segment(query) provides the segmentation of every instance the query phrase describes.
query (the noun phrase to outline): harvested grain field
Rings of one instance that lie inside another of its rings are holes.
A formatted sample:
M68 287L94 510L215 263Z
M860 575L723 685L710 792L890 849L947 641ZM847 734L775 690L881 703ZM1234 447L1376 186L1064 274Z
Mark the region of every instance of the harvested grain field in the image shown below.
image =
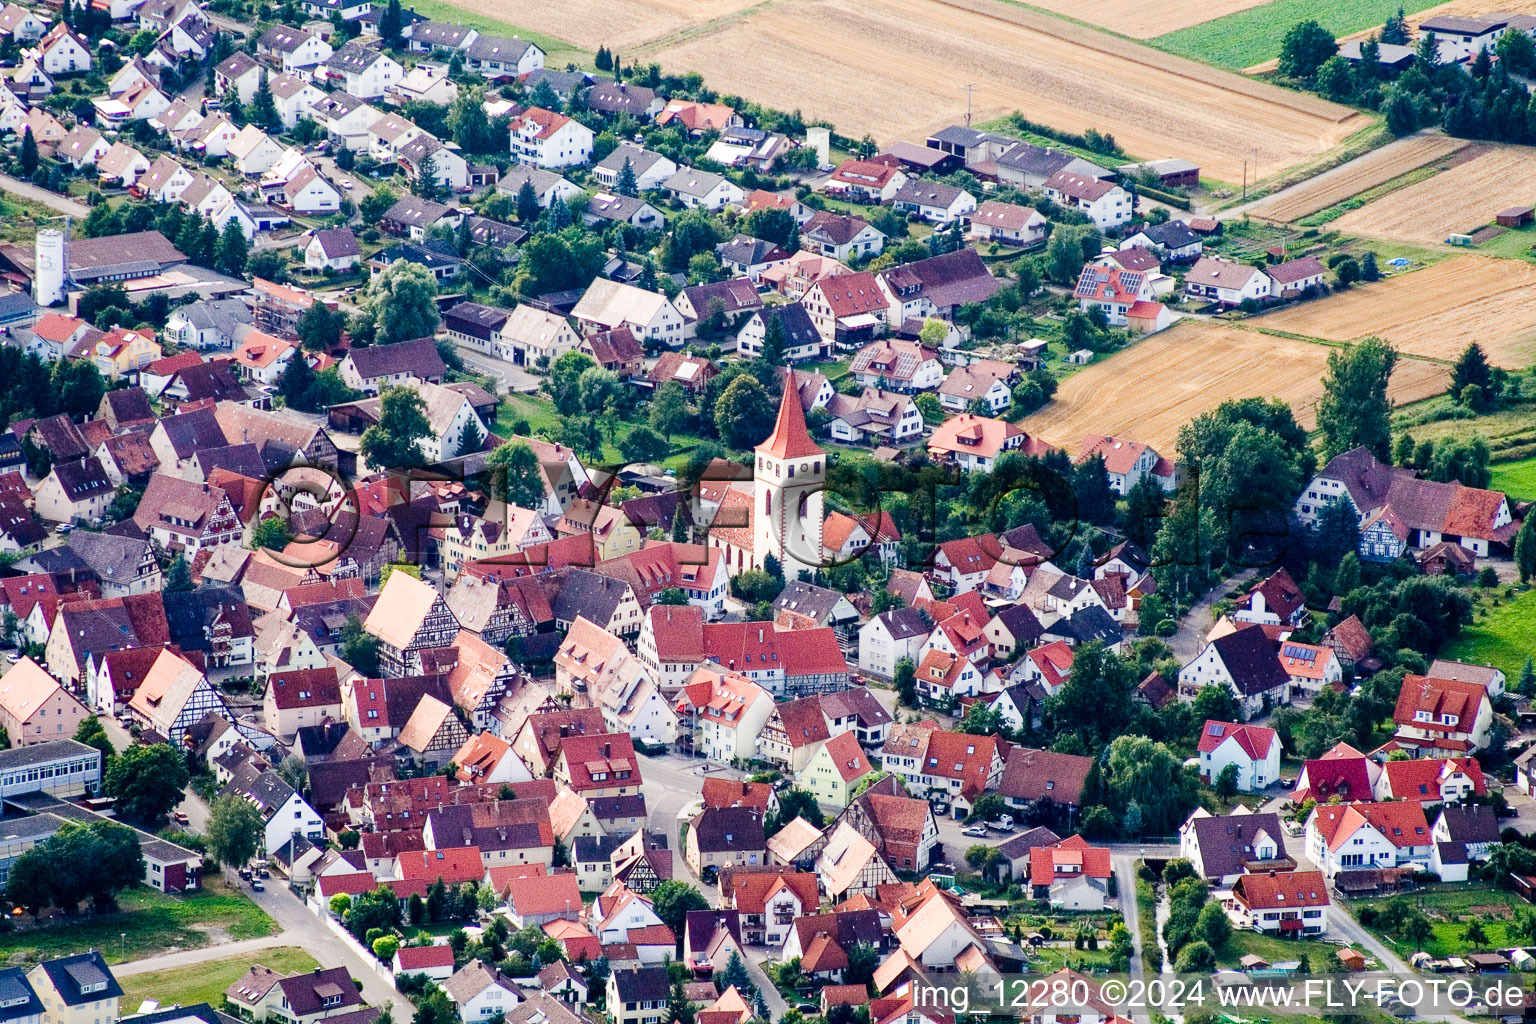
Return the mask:
M1516 146L1479 146L1473 159L1466 159L1450 169L1409 186L1391 192L1332 221L1332 226L1349 233L1381 236L1428 244L1441 243L1451 234L1469 233L1492 221L1496 213L1508 207L1530 203L1536 196L1536 187L1531 184L1536 171L1536 148Z
M1327 208L1423 166L1446 158L1471 145L1468 141L1439 134L1424 134L1398 140L1288 189L1283 190L1248 207L1246 212L1254 217L1279 223L1290 223Z
M1271 336L1251 330L1189 319L1065 378L1050 405L1021 421L1027 432L1074 453L1087 432L1125 436L1151 445L1165 455L1172 456L1179 427L1230 398L1252 397L1277 398L1288 402L1303 427L1312 428L1330 346ZM1400 359L1389 388L1396 402L1415 401L1444 391L1450 376L1447 367L1420 360Z
M1138 39L1148 39L1263 4L1270 0L1210 0L1204 3L1186 2L1178 4L1150 4L1140 0L1034 0L1033 6Z
M973 113L978 121L1022 110L1030 119L1078 133L1092 127L1112 134L1125 151L1144 158L1184 157L1200 165L1205 176L1225 181L1241 181L1245 159L1252 179L1256 149L1260 177L1322 154L1368 124L1360 112L1192 61L998 0L770 0L734 16L658 38L653 45L626 52L659 62L671 72L699 71L712 88L826 119L853 136L869 132L881 143L917 138L963 117L967 83L974 84ZM554 0L541 18L574 4L607 3L603 0Z
M546 33L588 51L606 46L622 58L645 42L735 16L757 4L760 0L629 0L623 3L612 0L561 0L545 3L525 3L502 0L471 2L467 0L448 0L456 6L499 18L532 31ZM772 96L761 96L763 102L773 104Z
M1536 266L1520 261L1470 255L1448 260L1426 268L1268 314L1254 322L1259 326L1341 342L1374 334L1389 341L1403 353L1452 362L1472 340L1478 341L1493 364L1513 370L1536 364Z

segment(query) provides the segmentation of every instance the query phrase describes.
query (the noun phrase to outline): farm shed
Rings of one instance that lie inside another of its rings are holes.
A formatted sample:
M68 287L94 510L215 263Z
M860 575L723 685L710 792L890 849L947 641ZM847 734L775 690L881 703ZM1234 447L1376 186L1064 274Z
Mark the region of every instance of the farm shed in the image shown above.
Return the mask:
M1536 218L1536 207L1527 205L1513 207L1503 210L1496 214L1495 221L1500 227L1515 228L1531 224Z

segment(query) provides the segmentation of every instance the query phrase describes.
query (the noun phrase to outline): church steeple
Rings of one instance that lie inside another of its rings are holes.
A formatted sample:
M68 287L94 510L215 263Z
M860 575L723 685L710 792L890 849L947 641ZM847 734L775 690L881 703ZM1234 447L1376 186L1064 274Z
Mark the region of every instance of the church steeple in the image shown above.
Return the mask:
M786 371L783 394L773 433L755 448L757 452L779 459L791 459L825 454L823 450L816 444L809 434L795 379L795 371L790 369Z

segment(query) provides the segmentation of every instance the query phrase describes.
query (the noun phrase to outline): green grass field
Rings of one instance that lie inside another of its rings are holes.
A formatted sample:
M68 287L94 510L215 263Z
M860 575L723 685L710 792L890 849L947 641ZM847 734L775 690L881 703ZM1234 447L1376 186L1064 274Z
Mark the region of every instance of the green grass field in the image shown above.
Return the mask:
M1150 40L1153 45L1170 52L1233 69L1246 68L1278 57L1284 35L1297 22L1313 18L1336 35L1343 35L1380 25L1401 6L1409 13L1433 6L1436 0L1339 0L1322 6L1311 0L1272 0L1265 4L1178 30Z
M29 924L0 936L0 959L32 961L98 948L109 963L143 958L175 950L200 948L220 942L257 938L277 933L276 923L251 900L216 877L205 880L205 888L177 898L143 886L123 892L118 899L120 910L116 913L59 920L36 928Z
M216 1008L221 1006L225 990L244 975L253 966L259 964L275 971L290 973L308 972L318 966L317 961L302 948L283 946L196 964L128 976L120 979L124 992L121 1002L123 1013L133 1013L144 1000L155 1000L165 1007L176 1005L185 1006L206 1003Z
M1536 499L1536 457L1510 462L1491 465L1493 489L1504 491L1512 497L1527 500Z
M1437 958L1523 944L1524 939L1508 932L1516 914L1530 906L1512 893L1501 890L1459 888L1427 891L1402 897L1430 918L1433 929L1432 938L1421 947L1411 948L1374 928L1370 929L1390 948L1405 956L1419 948ZM1474 919L1480 921L1488 940L1475 948L1467 942L1464 935L1467 923ZM1363 906L1381 907L1387 901L1377 900L1351 905L1356 912Z
M1337 964L1336 953L1340 946L1315 939L1285 939L1248 930L1237 930L1219 954L1217 963L1224 968L1237 968L1243 956L1251 954L1260 956L1271 964L1299 960L1305 955L1313 972L1333 971Z
M530 31L506 21L477 12L476 7L439 0L414 0L411 9L433 21L447 21L476 29L485 34L528 39L546 52L546 67L563 69L567 63L575 63L580 68L591 69L592 55L566 42L542 33Z
M503 397L492 432L505 438L514 434L513 425L517 420L526 420L532 434L552 439L559 437L561 418L549 396L542 394L510 394ZM619 465L626 462L616 444L644 421L643 406L633 419L613 424L613 435L605 442L602 460L583 461L589 465ZM703 439L685 434L675 434L671 439L672 452L658 463L664 468L680 470L686 462L689 454ZM608 422L604 420L604 434L608 433Z
M1530 638L1536 635L1536 590L1527 590L1511 600L1504 600L1496 608L1484 602L1480 620L1468 628L1442 652L1442 658L1478 664L1489 664L1501 669L1511 679L1517 678L1531 652Z

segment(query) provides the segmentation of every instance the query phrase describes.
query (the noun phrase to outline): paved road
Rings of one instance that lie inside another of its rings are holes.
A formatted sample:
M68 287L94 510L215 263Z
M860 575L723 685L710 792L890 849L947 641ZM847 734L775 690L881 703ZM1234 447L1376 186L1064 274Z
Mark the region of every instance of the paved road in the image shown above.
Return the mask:
M510 393L519 393L530 394L538 391L542 379L527 370L503 360L493 358L463 344L457 344L456 348L465 364L482 373L488 374L500 382L503 391Z
M261 959L260 951L294 944L286 932L277 935L169 953L120 964L113 965L113 973L119 977L130 976L249 954L251 963L259 963Z
M0 189L41 205L60 213L83 219L89 215L89 208L83 204L32 184L0 173Z

